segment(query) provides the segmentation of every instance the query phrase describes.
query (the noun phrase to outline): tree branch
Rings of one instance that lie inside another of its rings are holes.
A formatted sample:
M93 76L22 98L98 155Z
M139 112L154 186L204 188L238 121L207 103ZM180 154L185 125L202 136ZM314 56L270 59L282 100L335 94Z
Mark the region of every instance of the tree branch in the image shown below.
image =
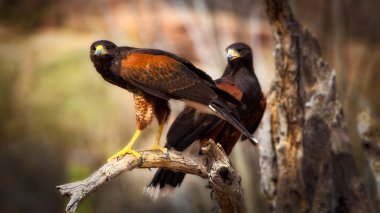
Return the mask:
M100 187L114 178L123 173L138 168L164 168L171 169L191 174L197 175L203 178L208 178L211 187L220 206L222 212L246 212L245 203L242 189L240 185L240 178L232 167L228 158L221 147L211 140L210 140L202 150L204 155L200 156L196 156L171 150L167 153L163 153L159 151L141 151L141 158L137 158L132 155L127 154L118 160L114 160L107 163L90 176L84 180L58 186L56 188L61 195L69 196L70 200L66 208L66 212L74 212L77 208L80 202Z

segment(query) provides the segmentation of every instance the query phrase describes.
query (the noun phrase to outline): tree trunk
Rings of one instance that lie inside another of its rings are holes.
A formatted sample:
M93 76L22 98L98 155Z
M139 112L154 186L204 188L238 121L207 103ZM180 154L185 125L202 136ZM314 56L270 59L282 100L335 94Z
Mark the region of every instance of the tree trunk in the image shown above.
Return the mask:
M268 200L273 211L278 212L374 212L363 183L360 181L351 150L351 146L346 129L341 105L337 96L336 85L336 74L321 57L320 47L316 39L295 19L287 0L266 0L267 13L276 43L275 47L276 78L268 99L267 115L269 124L270 137L263 141L265 147L261 154L262 180L262 189Z
M379 212L380 208L380 124L378 120L374 119L374 116L368 111L362 111L357 117L357 128L360 136L360 140L365 153L365 156L369 164L369 167L375 180L376 191L374 190L377 196L374 199L375 207Z

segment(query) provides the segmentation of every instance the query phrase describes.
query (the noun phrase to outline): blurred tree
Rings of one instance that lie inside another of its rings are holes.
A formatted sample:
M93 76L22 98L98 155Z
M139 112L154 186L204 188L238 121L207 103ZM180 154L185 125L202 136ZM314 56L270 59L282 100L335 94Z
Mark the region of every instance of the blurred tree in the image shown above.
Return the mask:
M273 0L266 0L267 12L276 42L276 51L275 55L277 75L269 101L269 126L264 149L261 156L262 180L262 187L274 212L376 212L370 200L364 184L360 179L354 160L341 106L337 93L335 72L331 70L321 57L321 51L317 40L296 19L287 1Z
M12 25L25 32L48 25L53 26L58 26L62 24L64 17L64 11L59 9L62 1L46 0L4 0L0 2L0 19L1 20L7 22Z

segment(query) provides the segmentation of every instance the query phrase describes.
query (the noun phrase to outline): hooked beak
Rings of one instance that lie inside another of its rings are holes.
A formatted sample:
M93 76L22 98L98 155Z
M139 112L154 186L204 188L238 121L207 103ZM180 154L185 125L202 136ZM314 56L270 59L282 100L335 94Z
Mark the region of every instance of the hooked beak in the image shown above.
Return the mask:
M236 50L232 49L228 49L227 52L227 59L230 60L240 57L240 55Z
M107 52L103 47L102 45L98 45L98 47L97 45L94 53L96 55L100 55L107 54Z

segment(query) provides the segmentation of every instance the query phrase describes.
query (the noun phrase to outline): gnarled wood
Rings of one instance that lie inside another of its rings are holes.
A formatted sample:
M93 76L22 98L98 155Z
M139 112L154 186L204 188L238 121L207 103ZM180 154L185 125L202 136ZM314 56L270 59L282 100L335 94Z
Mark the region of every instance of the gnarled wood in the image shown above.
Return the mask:
M113 160L105 164L89 177L84 180L72 183L61 185L56 187L61 195L69 196L70 200L66 208L66 212L74 212L77 208L80 202L100 187L114 178L123 173L138 168L158 168L158 167L171 169L191 174L197 175L204 178L208 178L211 187L220 206L221 212L226 213L243 213L246 211L244 198L242 189L240 185L240 178L232 167L228 158L221 147L210 140L203 150L204 155L200 156L195 156L188 154L169 150L167 154L160 151L141 151L141 158L137 158L132 155L127 154L118 160Z
M376 120L375 116L371 114L371 113L367 111L362 111L357 117L357 127L360 137L363 148L365 152L365 156L369 164L369 168L370 168L375 179L377 187L376 188L377 197L376 198L376 207L378 211L380 208L380 124L378 120Z
M295 19L287 0L266 0L267 13L272 29L276 44L275 55L277 75L270 96L268 109L271 137L260 142L266 147L271 148L275 151L261 157L261 165L266 165L264 177L271 177L270 181L266 180L262 182L263 190L274 212L374 212L373 208L369 202L366 190L359 178L351 152L351 147L346 130L341 105L337 96L336 87L335 73L322 58L317 40ZM272 165L272 169L268 169L268 165Z

